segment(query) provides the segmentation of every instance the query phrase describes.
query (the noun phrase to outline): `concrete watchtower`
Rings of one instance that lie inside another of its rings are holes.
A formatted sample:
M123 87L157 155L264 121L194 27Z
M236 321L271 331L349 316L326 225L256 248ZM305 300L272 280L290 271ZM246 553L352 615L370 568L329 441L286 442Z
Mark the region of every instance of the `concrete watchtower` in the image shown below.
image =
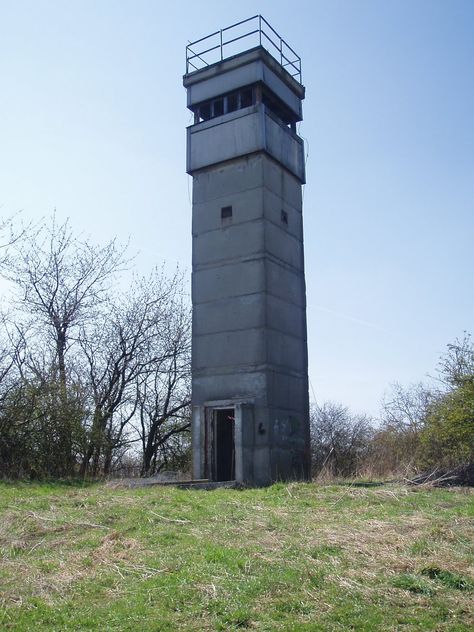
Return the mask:
M192 339L193 477L220 481L233 480L261 486L277 480L308 478L309 474L309 419L306 316L302 212L302 185L305 181L304 145L296 130L296 123L302 120L302 100L306 91L301 84L301 60L261 16L255 16L190 44L187 48L187 68L183 80L187 93L187 106L194 114L194 124L187 128L187 172L193 176L192 232L193 236L192 275L193 329Z

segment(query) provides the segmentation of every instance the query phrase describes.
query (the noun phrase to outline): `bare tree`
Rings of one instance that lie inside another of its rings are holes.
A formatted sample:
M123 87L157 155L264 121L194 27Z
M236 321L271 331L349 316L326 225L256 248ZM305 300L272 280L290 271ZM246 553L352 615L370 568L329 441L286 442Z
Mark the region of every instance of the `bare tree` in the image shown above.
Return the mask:
M0 406L9 391L19 375L21 375L21 369L24 363L24 342L22 338L15 329L11 327L9 320L4 313L0 317Z
M1 334L0 343L0 398L3 390L3 386L14 365L14 356L11 352L9 337L4 335L6 330L5 316L0 316L0 330Z
M0 269L8 264L8 248L17 243L26 235L28 230L31 229L31 225L18 227L15 223L16 214L7 218L0 219Z
M122 447L124 443L133 441L128 432L132 427L130 423L143 402L137 385L150 384L153 375L164 374L173 370L172 357L178 358L177 350L183 342L177 337L169 336L172 329L171 323L176 322L179 295L181 291L181 275L177 272L170 280L162 272L156 271L147 279L136 280L130 291L114 301L109 303L103 313L103 320L83 329L81 333L81 347L87 362L87 379L92 397L92 414L88 431L88 443L85 449L80 473L96 475L102 467L106 475L110 470L114 451Z
M68 222L58 224L54 215L50 223L37 231L26 233L21 241L14 244L12 253L5 269L5 276L18 288L18 301L24 313L28 315L38 327L45 328L52 345L54 364L58 374L59 382L65 387L67 380L66 356L74 330L78 329L82 323L96 313L96 306L103 300L115 274L125 263L124 248L119 247L114 239L102 247L92 245L89 241L80 239L73 234Z
M381 417L381 423L372 443L371 468L380 475L402 475L407 475L416 470L421 436L424 427L427 411L439 395L436 391L422 383L414 384L405 387L396 382L385 395L382 402Z
M338 476L350 476L356 474L359 465L368 451L373 431L370 418L366 415L359 415L351 413L348 407L328 401L321 406L313 406L311 413L311 440L313 471L318 472L323 468Z
M447 344L447 352L442 356L438 365L438 373L441 381L449 388L457 387L474 382L474 345L470 333L464 332L463 339L455 339L454 343Z
M16 327L25 343L22 370L22 382L19 386L25 403L30 396L34 400L42 402L40 408L48 411L43 417L55 431L49 436L53 437L57 452L63 452L61 472L73 474L76 461L77 430L81 425L81 415L85 412L81 404L76 406L77 398L74 393L78 385L73 373L73 363L67 364L67 357L74 345L80 326L97 315L98 307L105 298L116 272L125 264L124 251L113 239L102 248L74 235L68 223L58 224L54 215L48 224L37 230L30 229L11 244L8 258L2 263L2 274L11 282L16 293Z
M423 426L423 421L428 407L435 395L430 389L422 383L415 384L405 387L398 383L394 383L391 387L390 391L385 394L382 404L382 426L385 428L404 432L408 432L414 436L418 434Z
M177 461L182 455L183 442L177 440L190 426L190 315L187 308L180 304L173 306L167 322L166 344L166 352L159 362L155 361L137 383L137 395L140 425L138 430L142 447L142 476L148 476L156 473L172 460Z
M17 288L8 339L3 347L0 339L0 468L3 460L18 471L56 475L74 475L80 462L80 474L107 475L116 459L131 453L135 445L141 445L144 464L141 472L148 473L173 454L179 455L182 433L188 429L190 320L179 270L170 278L162 271L155 270L147 279L135 279L128 292L111 292L116 273L126 266L124 250L113 240L103 247L94 245L74 235L68 223L58 224L53 216L50 223L39 230L26 232L20 241L12 240L9 256L1 265L1 272ZM12 389L1 408L2 387L12 375Z

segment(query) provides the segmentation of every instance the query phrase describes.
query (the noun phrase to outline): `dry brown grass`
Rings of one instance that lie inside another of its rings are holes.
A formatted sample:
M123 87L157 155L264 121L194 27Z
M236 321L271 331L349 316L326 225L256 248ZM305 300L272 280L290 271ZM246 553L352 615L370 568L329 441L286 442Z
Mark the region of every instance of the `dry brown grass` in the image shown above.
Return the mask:
M111 629L122 629L120 621L113 618L116 611L135 618L127 629L140 629L160 611L161 620L171 622L164 629L230 629L245 626L271 630L321 619L327 630L350 629L351 621L361 630L397 630L406 617L405 629L451 630L468 629L473 624L472 593L453 589L423 573L424 568L436 568L474 581L473 560L474 523L472 519L472 493L461 490L422 490L396 485L376 487L303 485L294 483L261 490L196 492L154 487L146 490L117 490L98 487L36 497L24 494L4 502L0 524L0 603L4 613L13 613L8 621L23 617L24 629L31 629L45 607L52 617L72 608L85 627L102 629L92 621L107 618ZM425 627L416 627L417 618L426 620ZM438 611L444 613L434 628Z

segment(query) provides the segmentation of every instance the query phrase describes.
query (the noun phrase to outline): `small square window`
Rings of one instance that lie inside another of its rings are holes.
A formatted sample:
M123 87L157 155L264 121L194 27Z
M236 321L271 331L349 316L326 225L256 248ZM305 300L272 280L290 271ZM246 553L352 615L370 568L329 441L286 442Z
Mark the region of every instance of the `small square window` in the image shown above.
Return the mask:
M288 214L285 210L281 210L281 221L286 225L288 225Z
M231 219L232 217L232 206L221 207L221 218L222 220L227 219Z

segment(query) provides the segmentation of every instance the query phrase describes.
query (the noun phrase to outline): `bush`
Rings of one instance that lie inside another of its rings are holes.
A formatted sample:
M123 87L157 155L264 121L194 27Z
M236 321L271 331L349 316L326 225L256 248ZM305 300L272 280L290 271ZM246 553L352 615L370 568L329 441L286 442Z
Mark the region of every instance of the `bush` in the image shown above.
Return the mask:
M69 477L75 474L82 436L82 424L85 414L80 388L70 386L66 392L57 381L50 381L31 381L19 384L9 392L4 401L0 414L0 475L11 478L38 478Z
M421 442L419 452L421 466L432 467L452 468L474 462L474 382L467 382L441 397L429 410L426 416L424 428L421 434Z

